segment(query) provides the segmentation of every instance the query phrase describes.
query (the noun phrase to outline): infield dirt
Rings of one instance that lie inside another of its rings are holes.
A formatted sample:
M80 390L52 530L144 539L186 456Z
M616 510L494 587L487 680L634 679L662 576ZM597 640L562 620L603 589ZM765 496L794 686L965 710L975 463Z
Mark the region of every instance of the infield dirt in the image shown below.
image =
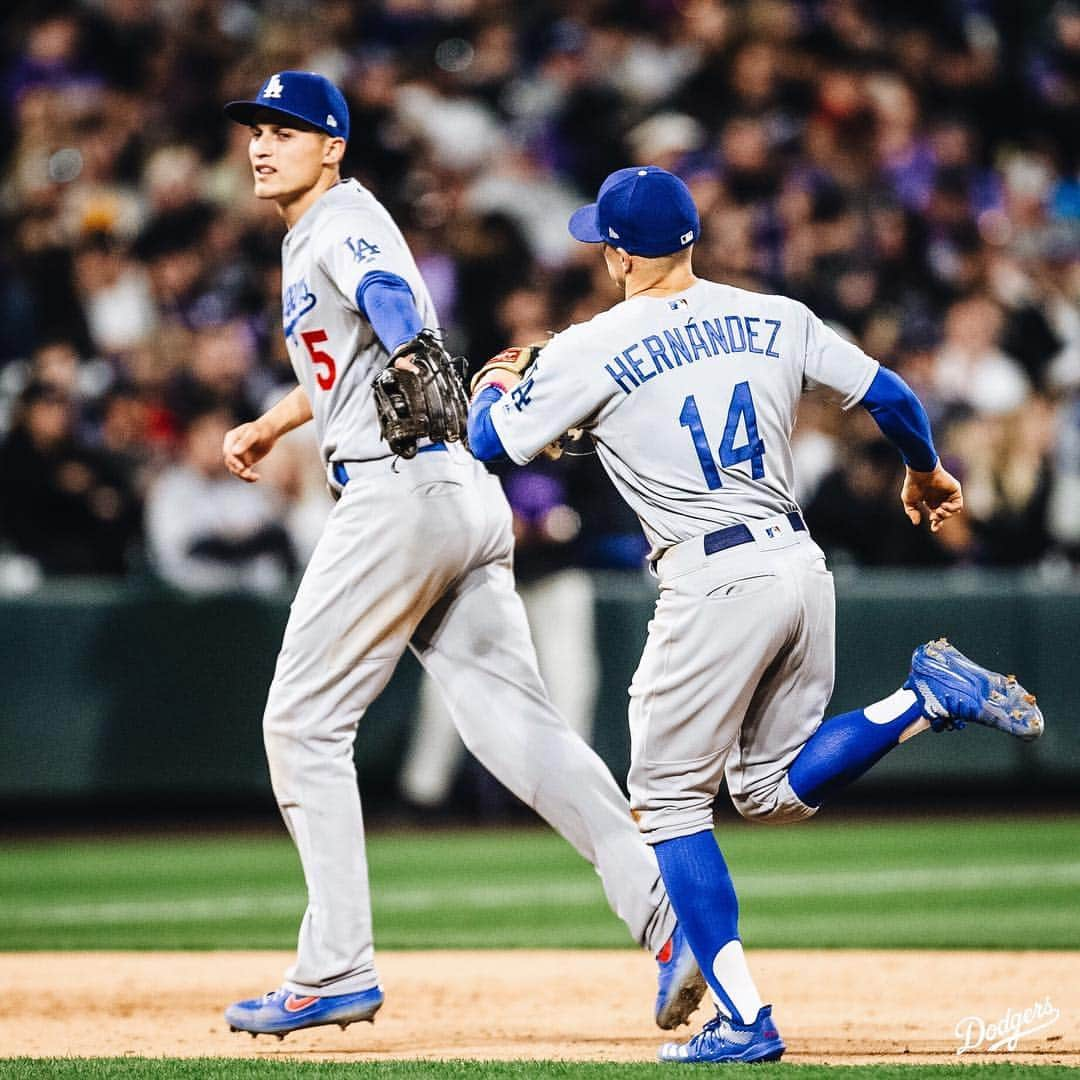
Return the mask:
M650 1022L655 967L649 956L629 951L383 952L377 958L387 1000L375 1023L294 1033L285 1040L229 1033L220 1011L230 1000L263 992L278 983L290 954L271 952L129 953L29 953L0 955L0 982L9 989L0 1018L0 1056L200 1056L353 1061L409 1058L528 1059L648 1061L666 1036ZM845 1064L990 1061L1080 1065L1080 952L753 951L752 964L789 1047L785 1061ZM957 1022L975 1016L989 1026L1033 1008L1042 1004L1044 1028L1019 1038L1016 1049L958 1055ZM694 1031L708 1015L704 1007L679 1037Z

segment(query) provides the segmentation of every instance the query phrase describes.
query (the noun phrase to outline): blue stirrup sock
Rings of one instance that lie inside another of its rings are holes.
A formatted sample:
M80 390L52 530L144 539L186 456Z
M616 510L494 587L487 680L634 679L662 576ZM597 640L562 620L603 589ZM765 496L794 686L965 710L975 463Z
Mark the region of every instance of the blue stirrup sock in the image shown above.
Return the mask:
M763 1004L748 968L738 935L738 900L723 856L711 830L656 843L654 849L666 889L683 931L719 1008L740 1024L752 1022ZM827 797L859 776L897 745L908 728L923 716L922 701L915 691L904 688L875 704L825 720L803 747L788 771L788 781L796 797L809 806L818 806Z
M740 1024L753 1022L763 1004L748 968L737 933L738 901L726 863L711 830L695 834L660 842L654 848L663 880L682 929L719 1008Z
M915 691L905 688L897 691L889 697L865 708L826 719L804 745L788 770L788 781L796 796L806 805L814 807L857 778L898 745L906 729L923 715L921 700Z

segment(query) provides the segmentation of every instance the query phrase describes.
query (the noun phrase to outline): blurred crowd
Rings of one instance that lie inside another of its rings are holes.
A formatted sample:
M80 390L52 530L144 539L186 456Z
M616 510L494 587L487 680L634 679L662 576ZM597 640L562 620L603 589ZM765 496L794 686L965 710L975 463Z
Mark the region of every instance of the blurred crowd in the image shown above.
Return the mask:
M813 532L837 559L863 564L1080 564L1080 4L1074 0L503 0L15 0L5 5L0 61L0 545L8 560L0 584L52 574L156 575L183 587L275 589L290 580L310 552L328 505L311 438L298 431L270 455L262 483L250 487L224 474L219 445L227 427L252 417L293 383L281 331L278 218L252 196L245 130L222 117L223 102L253 94L267 73L293 67L324 72L346 91L354 131L343 170L373 189L400 222L432 291L450 343L474 360L589 317L618 299L594 250L569 239L565 220L611 169L644 162L671 168L691 183L703 217L697 272L746 288L795 296L910 382L930 410L943 462L964 481L968 514L934 537L910 527L899 508L900 462L866 415L807 398L795 432L799 495ZM519 568L525 581L574 567L640 567L646 545L586 448L505 478L518 523Z

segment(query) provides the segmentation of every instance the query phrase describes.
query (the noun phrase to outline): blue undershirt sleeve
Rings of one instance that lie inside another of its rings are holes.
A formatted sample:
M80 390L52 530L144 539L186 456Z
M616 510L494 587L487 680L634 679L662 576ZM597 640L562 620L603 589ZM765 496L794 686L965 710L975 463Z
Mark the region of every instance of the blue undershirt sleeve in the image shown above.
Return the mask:
M507 456L498 434L495 429L490 415L493 404L502 397L502 390L495 386L487 386L479 393L470 406L467 424L470 451L481 461L504 460Z
M392 353L400 346L416 337L423 327L423 321L418 311L411 288L405 280L398 275L383 271L373 271L363 277L356 289L356 302L359 309L368 320L378 338L388 352Z
M907 465L915 471L931 472L937 464L938 455L934 446L928 417L920 401L903 379L883 366L875 376L860 403L871 415L886 438L898 449Z

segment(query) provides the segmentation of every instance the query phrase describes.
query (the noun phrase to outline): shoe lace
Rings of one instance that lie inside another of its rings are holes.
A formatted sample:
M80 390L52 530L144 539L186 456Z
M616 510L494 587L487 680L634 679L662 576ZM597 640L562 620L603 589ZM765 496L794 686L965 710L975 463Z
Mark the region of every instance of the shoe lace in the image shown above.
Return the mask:
M711 1019L705 1022L701 1031L696 1038L704 1043L714 1040L723 1041L725 1033L730 1029L729 1019L719 1013Z
M965 720L950 716L945 716L930 720L931 728L936 732L960 730L964 729L967 725Z

